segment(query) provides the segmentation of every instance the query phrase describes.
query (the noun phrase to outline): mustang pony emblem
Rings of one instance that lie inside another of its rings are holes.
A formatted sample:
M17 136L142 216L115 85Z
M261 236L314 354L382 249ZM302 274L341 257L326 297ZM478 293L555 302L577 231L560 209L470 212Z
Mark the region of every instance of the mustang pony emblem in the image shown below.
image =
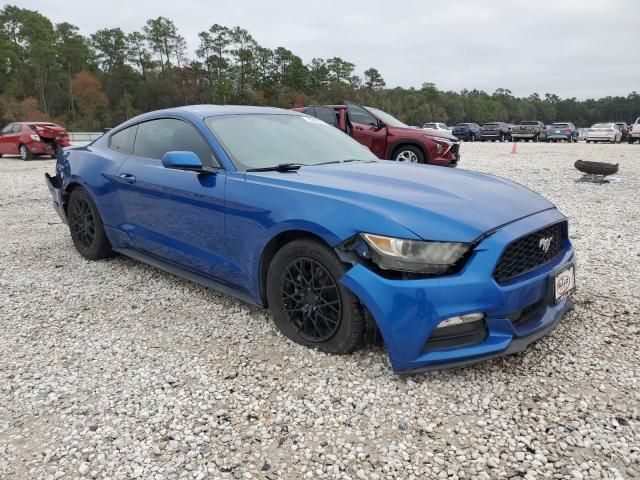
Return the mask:
M539 246L544 252L545 253L547 253L551 245L551 243L553 239L552 235L551 237L544 238L540 239Z

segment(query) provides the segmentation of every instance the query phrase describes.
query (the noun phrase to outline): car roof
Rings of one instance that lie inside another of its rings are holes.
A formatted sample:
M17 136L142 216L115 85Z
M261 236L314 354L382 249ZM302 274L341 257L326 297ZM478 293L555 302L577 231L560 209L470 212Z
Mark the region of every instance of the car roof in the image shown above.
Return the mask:
M252 114L253 115L305 115L296 111L270 107L247 106L241 105L220 105L204 104L202 105L193 105L183 106L147 112L132 118L114 128L111 134L135 124L159 118L172 116L195 119L200 118L202 119L215 116Z
M202 105L194 105L184 106L163 110L152 112L150 113L160 113L158 112L169 113L188 112L205 118L206 117L222 115L245 114L276 114L285 115L298 114L292 110L288 110L272 107L246 106L240 105L218 105L204 104Z

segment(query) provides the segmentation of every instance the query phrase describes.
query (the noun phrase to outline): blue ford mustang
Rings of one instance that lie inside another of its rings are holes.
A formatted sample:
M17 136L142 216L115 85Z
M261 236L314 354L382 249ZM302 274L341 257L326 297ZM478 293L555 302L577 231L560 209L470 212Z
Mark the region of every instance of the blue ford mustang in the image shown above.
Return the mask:
M566 218L547 200L516 183L483 174L431 166L380 161L367 148L318 119L290 111L269 108L202 105L155 111L125 122L88 146L66 149L58 158L55 175L46 178L58 214L69 226L74 246L91 261L118 252L270 309L277 328L293 341L328 352L347 353L381 336L396 372L418 371L459 365L518 351L553 329L570 306L575 282L573 249L568 238Z

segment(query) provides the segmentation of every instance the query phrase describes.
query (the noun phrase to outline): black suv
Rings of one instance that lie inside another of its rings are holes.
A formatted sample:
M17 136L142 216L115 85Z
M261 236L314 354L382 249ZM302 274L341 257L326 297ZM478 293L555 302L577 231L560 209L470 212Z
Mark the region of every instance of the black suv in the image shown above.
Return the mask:
M478 124L474 123L459 123L452 128L452 134L460 140L467 141L475 141L480 139L480 128Z
M506 123L502 122L492 122L484 124L480 130L480 137L481 141L485 141L489 140L494 141L498 140L502 142L506 140L511 140L511 136L510 125Z

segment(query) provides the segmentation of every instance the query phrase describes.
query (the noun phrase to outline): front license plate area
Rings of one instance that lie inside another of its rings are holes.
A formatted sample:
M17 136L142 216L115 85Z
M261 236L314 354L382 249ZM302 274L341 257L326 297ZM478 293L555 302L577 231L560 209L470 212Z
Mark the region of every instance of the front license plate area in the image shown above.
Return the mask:
M570 296L575 290L575 265L571 265L557 273L553 280L554 284L554 298L556 304Z

